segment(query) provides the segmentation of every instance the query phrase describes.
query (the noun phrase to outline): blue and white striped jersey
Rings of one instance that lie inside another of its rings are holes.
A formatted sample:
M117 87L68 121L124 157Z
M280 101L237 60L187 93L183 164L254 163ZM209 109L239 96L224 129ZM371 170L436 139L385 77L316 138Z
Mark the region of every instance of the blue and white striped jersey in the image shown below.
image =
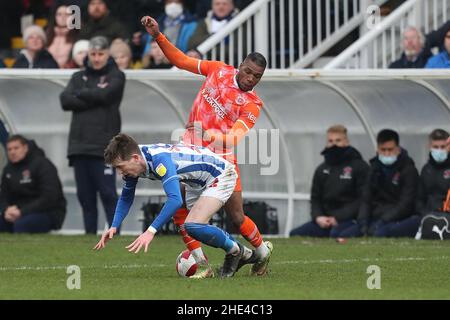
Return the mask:
M172 179L178 178L180 182L184 183L193 188L201 189L213 182L227 167L233 165L206 148L192 145L179 144L175 145L167 144L151 144L149 145L140 145L141 152L146 161L147 167L147 171L142 177L161 180L164 184Z
M149 229L154 232L158 231L163 225L169 221L176 211L183 203L179 183L184 183L195 189L202 189L213 183L218 176L222 174L225 170L234 165L214 153L206 148L197 146L181 144L174 145L168 144L151 144L147 145L139 145L142 155L146 163L146 171L139 177L155 180L160 180L168 199L164 205L160 213L152 223ZM126 177L122 192L117 204L113 221L112 226L118 228L128 213L134 199L136 186L139 178Z

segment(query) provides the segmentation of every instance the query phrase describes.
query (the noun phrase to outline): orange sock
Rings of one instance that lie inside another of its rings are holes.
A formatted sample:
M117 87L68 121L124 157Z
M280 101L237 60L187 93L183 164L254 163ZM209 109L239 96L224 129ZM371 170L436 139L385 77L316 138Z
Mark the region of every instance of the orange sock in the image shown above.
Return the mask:
M182 239L185 244L190 251L201 247L201 243L188 235L184 227L184 223L187 216L189 212L186 208L179 208L173 218L174 223L178 228L179 233L182 235Z
M240 227L240 231L243 237L248 241L256 248L260 246L263 240L259 231L255 223L247 216L245 216L244 221Z

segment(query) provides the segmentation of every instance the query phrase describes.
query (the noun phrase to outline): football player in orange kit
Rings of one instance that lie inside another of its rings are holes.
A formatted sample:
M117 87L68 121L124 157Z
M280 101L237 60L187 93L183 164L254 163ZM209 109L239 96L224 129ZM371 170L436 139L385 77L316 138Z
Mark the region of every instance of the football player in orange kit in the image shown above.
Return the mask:
M196 98L192 108L183 138L183 143L205 146L234 164L239 174L236 157L233 153L233 148L255 124L262 107L262 102L253 90L262 77L267 63L265 57L258 53L251 53L241 64L238 70L233 67L222 62L195 59L187 56L173 45L167 39L160 31L157 21L148 15L140 19L147 31L156 41L170 62L178 68L205 76L206 80ZM257 227L253 221L244 215L240 174L238 178L234 192L225 205L225 211L230 217L233 223L240 231L244 238L255 247L255 251L245 254L239 266L252 263L252 274L265 276L273 247L272 243L263 240ZM183 236L183 240L193 255L204 256L199 242L189 237L184 229L184 221L187 215L187 210L179 210L173 219ZM222 277L230 272L227 267L227 256L220 271ZM212 270L206 270L197 277L209 277L213 275Z

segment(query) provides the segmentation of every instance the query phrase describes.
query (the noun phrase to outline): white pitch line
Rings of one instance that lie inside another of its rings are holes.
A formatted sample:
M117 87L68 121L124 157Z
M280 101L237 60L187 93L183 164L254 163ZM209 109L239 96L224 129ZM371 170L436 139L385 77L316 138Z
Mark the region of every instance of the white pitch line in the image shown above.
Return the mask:
M387 262L391 261L396 262L422 261L443 260L449 260L450 256L439 256L437 257L428 258L420 257L401 257L390 259L392 258L372 258L350 259L340 259L336 260L332 259L310 260L277 261L273 261L272 264L280 265L289 264L336 264L347 263L370 262ZM125 269L148 268L164 268L171 267L171 265L163 264L133 264L129 265L114 265L92 266L78 266L82 269L96 269L100 268L107 269ZM66 270L69 265L64 266L27 266L5 267L0 267L0 271L34 271L57 270Z

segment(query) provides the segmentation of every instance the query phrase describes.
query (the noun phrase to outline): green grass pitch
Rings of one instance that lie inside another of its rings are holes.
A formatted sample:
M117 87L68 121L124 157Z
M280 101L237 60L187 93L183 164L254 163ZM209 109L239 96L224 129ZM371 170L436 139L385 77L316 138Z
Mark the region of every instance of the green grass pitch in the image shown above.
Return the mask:
M249 275L250 266L243 267L233 278L223 279L218 278L199 280L179 277L175 270L175 259L184 248L180 236L156 236L147 253L131 254L124 248L136 237L122 236L113 239L102 252L94 252L92 248L100 238L95 236L25 235L10 235L0 234L0 299L204 299L389 299L450 299L450 241L417 241L410 239L353 239L344 244L340 244L331 239L283 238L273 238L274 250L270 265L270 274L265 277L253 277ZM81 289L69 290L66 285L69 275L66 268L71 265L78 265L81 271ZM371 264L380 267L381 289L367 289L367 283L372 274L367 273L367 269ZM213 265L217 267L223 262L222 250L207 247L205 251Z

